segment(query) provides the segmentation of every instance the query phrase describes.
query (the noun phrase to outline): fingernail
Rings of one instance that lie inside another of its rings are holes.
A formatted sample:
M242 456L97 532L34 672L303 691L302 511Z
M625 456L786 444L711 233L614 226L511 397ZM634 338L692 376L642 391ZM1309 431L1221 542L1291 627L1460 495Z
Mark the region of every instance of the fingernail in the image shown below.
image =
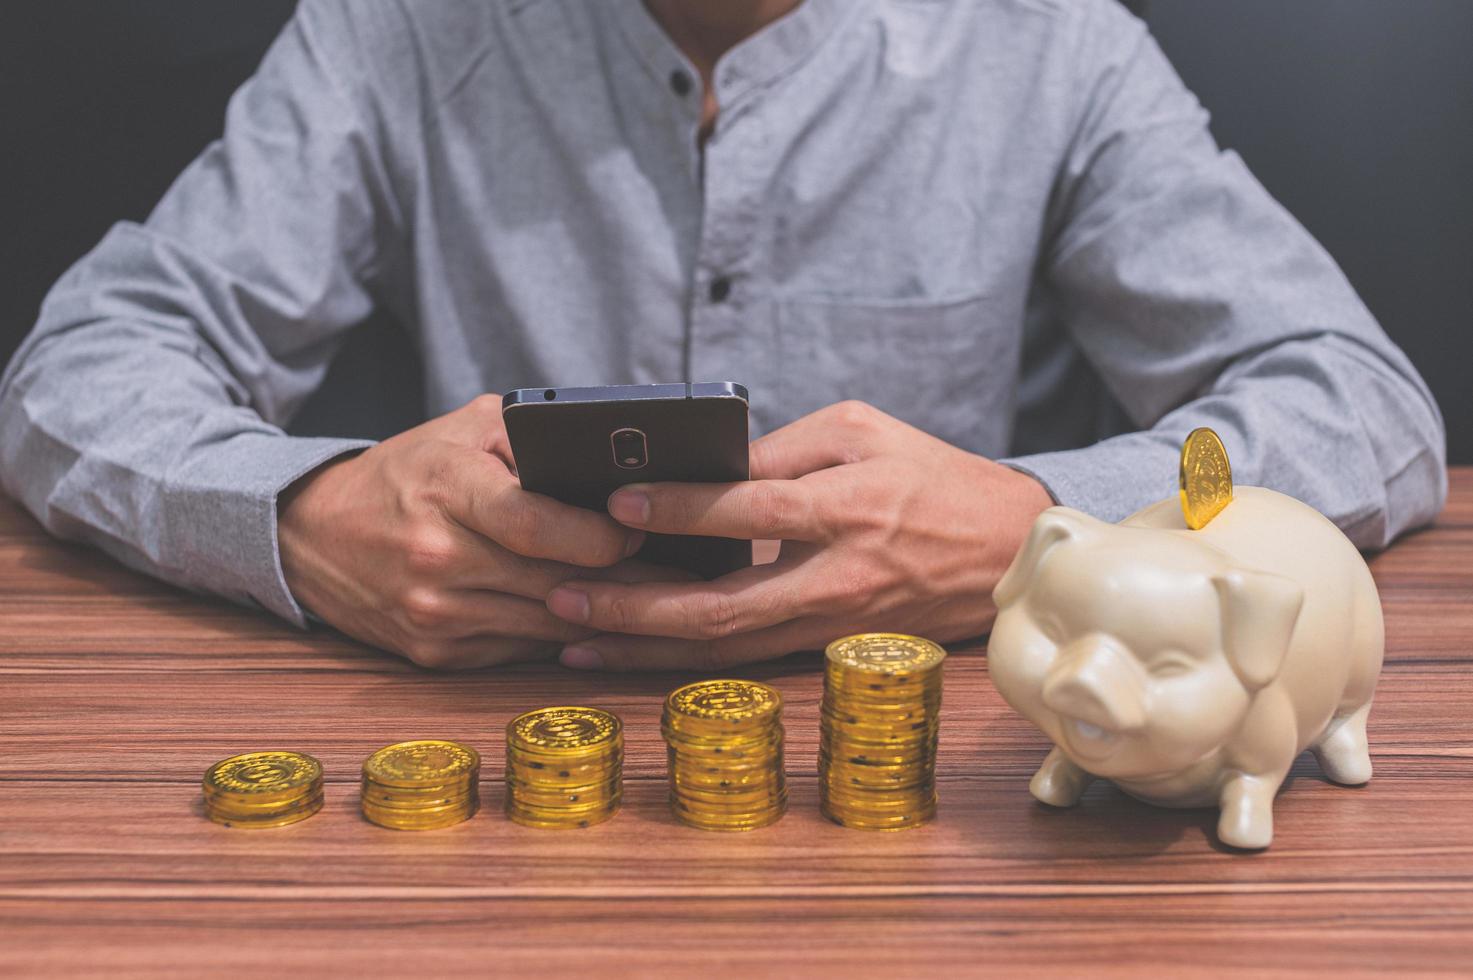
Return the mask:
M547 596L547 606L552 613L565 620L580 623L586 622L590 616L590 607L588 595L574 589L559 586Z
M624 557L631 557L638 552L645 542L646 536L644 532L637 532L630 536L626 543Z
M646 494L626 489L622 489L612 494L608 502L608 508L611 515L620 522L628 525L641 526L649 522L650 516L650 500Z
M560 655L559 660L562 666L577 670L599 670L603 668L604 662L600 652L590 647L574 645L564 648Z

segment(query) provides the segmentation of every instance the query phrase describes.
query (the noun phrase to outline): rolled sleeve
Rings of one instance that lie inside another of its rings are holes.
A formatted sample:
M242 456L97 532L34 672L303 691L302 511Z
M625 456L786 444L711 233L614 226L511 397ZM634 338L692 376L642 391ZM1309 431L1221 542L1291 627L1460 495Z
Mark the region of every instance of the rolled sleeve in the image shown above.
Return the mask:
M334 75L352 58L352 38L329 2L305 0L254 76L232 100L224 135L178 179L145 225L119 224L52 288L38 321L0 380L0 481L55 534L94 544L130 566L176 584L259 605L300 626L305 618L284 581L277 540L276 502L281 490L328 460L373 444L361 440L290 438L282 428L321 381L348 331L370 314L383 271L382 246L395 222L388 179L363 114Z
M170 539L166 552L181 564L182 580L208 583L210 590L237 601L254 603L301 628L307 623L283 576L277 533L277 502L280 493L300 478L332 460L374 445L368 441L313 438L293 438L263 433L244 433L192 455L179 483L164 488L162 514Z
M1060 172L1043 269L1060 298L1061 314L1074 341L1140 431L1087 448L1015 458L1006 462L1040 480L1061 502L1113 521L1175 493L1181 440L1197 425L1215 428L1228 448L1236 482L1281 490L1321 510L1363 548L1385 547L1398 533L1434 519L1446 496L1445 433L1437 405L1413 366L1382 330L1328 254L1267 192L1234 154L1220 150L1207 130L1207 116L1139 22L1112 3L1092 0L1081 32L1078 128Z

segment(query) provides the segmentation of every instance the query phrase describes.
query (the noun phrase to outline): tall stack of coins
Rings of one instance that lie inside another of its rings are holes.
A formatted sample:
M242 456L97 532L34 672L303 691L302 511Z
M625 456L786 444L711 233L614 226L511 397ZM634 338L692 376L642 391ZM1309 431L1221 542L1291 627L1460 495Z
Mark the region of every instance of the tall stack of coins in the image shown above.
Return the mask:
M787 798L783 762L782 700L777 691L763 684L741 680L711 680L680 687L667 697L662 719L662 731L668 746L671 809L677 819L689 825L707 830L746 831L775 823L785 813Z
M207 771L203 780L203 793L206 813L211 820L229 827L260 828L283 826L308 818L322 808L324 796L322 767L314 757L292 752L269 751L237 755L218 762Z
M473 749L455 742L439 740L417 740L393 744L377 751L364 762L362 770L362 812L366 819L380 826L401 830L430 830L452 826L470 818L479 807L479 754Z
M506 814L514 822L530 827L558 829L587 827L613 817L622 803L623 725L615 715L598 709L574 706L556 706L525 712L507 725Z
M827 647L819 762L820 812L847 828L899 831L934 818L937 802L934 769L938 741L944 649L928 640L906 635L875 633L837 639Z

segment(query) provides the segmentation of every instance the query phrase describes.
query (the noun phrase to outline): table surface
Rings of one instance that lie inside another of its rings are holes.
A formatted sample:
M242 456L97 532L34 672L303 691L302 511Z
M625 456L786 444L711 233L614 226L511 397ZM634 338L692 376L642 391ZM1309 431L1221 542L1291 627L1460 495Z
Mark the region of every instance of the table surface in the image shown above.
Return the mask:
M592 676L539 665L450 676L426 672L325 631L301 634L262 615L159 586L83 548L54 542L10 503L0 511L0 973L193 974L242 970L447 973L452 970L630 973L791 973L824 967L852 975L999 972L1273 971L1473 971L1473 469L1459 470L1444 517L1372 561L1386 610L1388 653L1370 726L1376 778L1355 790L1328 784L1305 755L1276 804L1276 843L1264 854L1233 853L1214 843L1215 811L1154 809L1098 783L1075 810L1052 810L1032 801L1026 786L1048 743L991 688L983 649L958 649L946 664L938 821L898 835L843 830L818 816L815 772L821 674L815 653L741 672L776 685L785 697L791 810L777 826L744 835L711 834L679 826L668 815L659 705L685 675ZM504 725L516 712L553 703L593 703L623 716L627 741L625 808L612 822L577 832L525 830L500 815ZM484 754L482 813L454 829L410 834L370 826L357 814L358 767L374 748L414 736L458 739ZM324 812L287 829L226 830L203 818L199 779L214 760L263 747L305 751L323 760L328 786Z

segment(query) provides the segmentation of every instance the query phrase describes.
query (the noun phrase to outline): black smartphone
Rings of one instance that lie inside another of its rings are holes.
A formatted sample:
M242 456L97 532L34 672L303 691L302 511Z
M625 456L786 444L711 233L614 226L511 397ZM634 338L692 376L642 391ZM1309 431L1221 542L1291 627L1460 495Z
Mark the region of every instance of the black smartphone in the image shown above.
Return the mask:
M610 493L629 483L662 482L726 483L748 479L748 393L744 386L730 382L519 389L503 396L503 417L522 488L574 505L604 512ZM709 579L752 564L751 541L735 539L650 534L638 557L652 563L679 567Z

